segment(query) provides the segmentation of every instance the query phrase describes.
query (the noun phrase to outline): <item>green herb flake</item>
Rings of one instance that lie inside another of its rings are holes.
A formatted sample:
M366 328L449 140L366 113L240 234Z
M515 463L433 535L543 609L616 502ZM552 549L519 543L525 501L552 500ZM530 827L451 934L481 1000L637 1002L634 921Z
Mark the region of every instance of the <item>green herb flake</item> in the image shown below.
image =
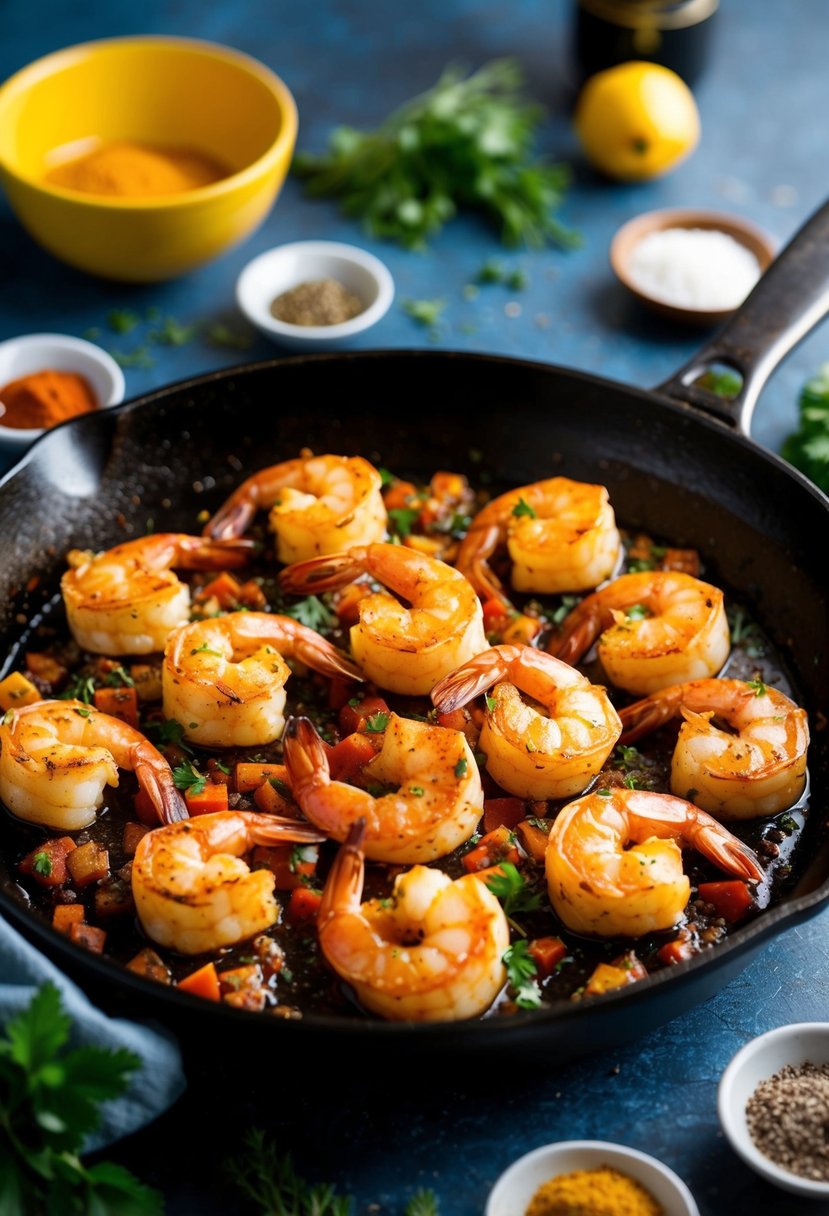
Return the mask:
M536 910L541 904L541 895L528 884L525 878L513 863L504 861L499 863L499 869L487 877L486 884L489 889L500 901L508 918Z
M746 681L748 687L752 689L756 697L761 697L766 695L768 691L767 687L761 678L758 677L750 681Z
M511 515L516 518L527 517L533 519L537 518L537 511L521 497L511 511Z
M440 298L428 299L413 299L409 298L402 301L402 307L405 313L418 323L426 327L435 328L446 308L446 301Z
M461 757L456 764L454 768L454 774L459 780L466 776L468 769L468 761L465 757Z
M498 702L496 698L487 694L485 697L485 702L486 708L489 713L493 713L497 706Z
M225 323L215 323L208 328L207 335L208 342L211 346L237 350L247 350L253 345L254 338L252 334L233 329Z
M390 715L384 712L377 712L370 715L366 720L365 728L367 733L382 733L388 726Z
M118 665L107 674L104 682L106 686L113 687L134 687L134 680L125 669L122 665Z
M387 513L390 526L389 531L403 540L410 535L413 527L420 514L420 508L390 508Z
M538 967L530 952L528 943L523 939L511 945L503 954L502 959L507 971L507 981L514 995L515 1004L520 1008L531 1009L541 1006L541 992L537 981Z
M260 1216L350 1216L352 1205L351 1197L338 1194L330 1184L310 1184L297 1174L289 1154L280 1155L271 1133L253 1127L245 1135L242 1148L226 1160L225 1167L228 1176L244 1196L254 1204ZM287 969L283 967L279 977L291 979Z
M416 797L420 797L424 795L424 788L419 786L409 786L409 791L412 795Z
M194 656L198 654L204 654L219 658L223 657L220 652L210 648L206 642L197 647L190 650L190 657Z
M625 615L630 620L642 620L651 616L650 608L643 604L639 603L633 605L626 610Z
M132 331L140 322L140 317L136 312L126 309L113 309L107 315L107 323L109 327L113 332L121 334L126 334Z
M48 853L40 851L33 855L32 862L32 867L35 873L44 876L50 876L53 868L51 859Z
M184 761L183 763L173 768L173 780L177 789L188 792L193 796L202 793L207 783L207 777L199 772L190 761Z

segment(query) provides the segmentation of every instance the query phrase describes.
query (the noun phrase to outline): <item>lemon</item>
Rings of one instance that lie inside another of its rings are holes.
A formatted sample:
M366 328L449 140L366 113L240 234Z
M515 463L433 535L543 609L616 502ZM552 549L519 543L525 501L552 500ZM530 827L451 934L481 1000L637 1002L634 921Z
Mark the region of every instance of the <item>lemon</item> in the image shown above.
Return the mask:
M701 129L698 107L691 90L675 72L658 64L641 61L628 61L599 72L585 82L577 99L574 120L575 130L592 165L612 178L625 181L639 181L659 176L673 169L694 150L699 140Z

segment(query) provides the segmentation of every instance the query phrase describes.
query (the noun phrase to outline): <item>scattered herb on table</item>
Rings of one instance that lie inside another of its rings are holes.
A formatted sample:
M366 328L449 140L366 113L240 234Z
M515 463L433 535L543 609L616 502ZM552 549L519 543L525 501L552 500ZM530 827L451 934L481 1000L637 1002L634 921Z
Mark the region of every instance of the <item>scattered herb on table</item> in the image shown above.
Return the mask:
M786 437L781 448L781 456L803 472L822 490L829 493L829 362L821 365L816 374L807 380L802 389L799 399L799 421L797 429Z
M78 1155L87 1136L100 1124L100 1104L123 1093L129 1076L140 1066L140 1058L125 1050L111 1051L94 1046L67 1049L72 1020L62 1008L59 990L49 982L38 989L29 1006L8 1022L0 1042L0 1211L14 1213L94 1214L98 1216L159 1216L163 1211L162 1197L121 1166L105 1161L86 1167Z
M437 1197L432 1189L423 1188L415 1192L412 1196L404 1211L404 1216L439 1216L439 1207Z
M274 1144L262 1129L254 1128L245 1135L243 1151L226 1163L227 1172L242 1192L258 1206L259 1216L349 1216L351 1209L351 1197L337 1195L330 1184L311 1185L297 1175L289 1155L280 1156Z
M513 57L493 59L468 75L459 65L449 65L432 87L395 109L375 130L361 131L349 126L337 126L330 135L328 150L320 155L301 151L294 157L293 171L305 179L309 195L339 197L344 213L361 218L370 234L395 240L408 248L420 248L463 208L481 211L498 225L504 244L542 246L551 241L565 247L577 243L579 238L556 218L571 176L567 167L536 158L534 148L544 109L525 98L523 72Z

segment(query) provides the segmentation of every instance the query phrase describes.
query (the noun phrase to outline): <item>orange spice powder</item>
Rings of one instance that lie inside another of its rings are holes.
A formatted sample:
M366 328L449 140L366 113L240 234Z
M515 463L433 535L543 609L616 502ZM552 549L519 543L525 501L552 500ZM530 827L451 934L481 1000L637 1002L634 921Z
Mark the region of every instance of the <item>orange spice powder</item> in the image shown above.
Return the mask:
M49 428L66 419L99 408L99 403L88 381L78 373L59 370L47 369L12 380L0 389L0 402L4 408L0 416L0 425L16 428Z

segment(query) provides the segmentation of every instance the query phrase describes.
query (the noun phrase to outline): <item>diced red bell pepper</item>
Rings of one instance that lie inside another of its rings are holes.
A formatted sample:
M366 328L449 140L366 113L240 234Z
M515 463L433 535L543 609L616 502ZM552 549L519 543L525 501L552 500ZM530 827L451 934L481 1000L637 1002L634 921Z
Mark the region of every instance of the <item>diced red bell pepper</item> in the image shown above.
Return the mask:
M346 702L339 712L338 719L339 727L343 734L350 734L357 731L366 732L368 720L379 714L389 715L390 711L388 704L383 697L376 695L365 695L353 699L357 703Z
M675 964L686 960L694 956L697 952L697 948L689 938L678 938L665 944L657 951L657 955L662 962L668 964Z
M291 891L287 911L287 916L292 922L299 923L311 922L316 920L319 913L322 897L322 893L306 886L300 886Z
M558 936L546 936L530 940L528 950L536 965L539 977L544 978L552 974L556 966L567 954L567 948L565 944Z
M129 687L105 687L96 689L94 693L94 703L97 709L136 728L139 722L138 699L135 687Z
M57 887L66 883L68 876L66 860L69 853L76 849L76 843L71 837L65 836L44 841L21 859L18 865L19 872L31 877L42 887Z
M487 633L491 630L499 630L504 627L509 617L509 611L506 605L499 599L494 596L484 601L482 607L484 629Z
M729 923L733 923L743 918L752 906L753 899L751 891L745 882L738 880L724 880L698 884L698 893L700 898L714 906L717 915Z
M359 784L365 767L378 753L372 736L363 733L355 732L343 739L330 750L328 755L331 778L336 781Z
M218 1002L221 998L220 984L215 965L211 961L178 982L177 987L182 990L209 1000Z
M273 846L256 846L251 856L252 865L269 869L274 875L275 881L274 885L277 890L293 890L304 885L316 872L317 859L316 850L312 851L312 847L302 851L312 855L300 858L295 852L296 847L293 843Z
M185 800L190 816L228 811L228 787L224 784L219 784L207 781L201 790L194 792L192 787L184 791Z
M240 603L241 583L230 573L224 570L197 592L196 599L201 602L215 597L222 609L226 611L234 608Z
M506 827L499 827L485 834L477 845L463 855L462 862L464 867L470 874L505 861L516 865L520 860L521 855L513 840L512 833Z

